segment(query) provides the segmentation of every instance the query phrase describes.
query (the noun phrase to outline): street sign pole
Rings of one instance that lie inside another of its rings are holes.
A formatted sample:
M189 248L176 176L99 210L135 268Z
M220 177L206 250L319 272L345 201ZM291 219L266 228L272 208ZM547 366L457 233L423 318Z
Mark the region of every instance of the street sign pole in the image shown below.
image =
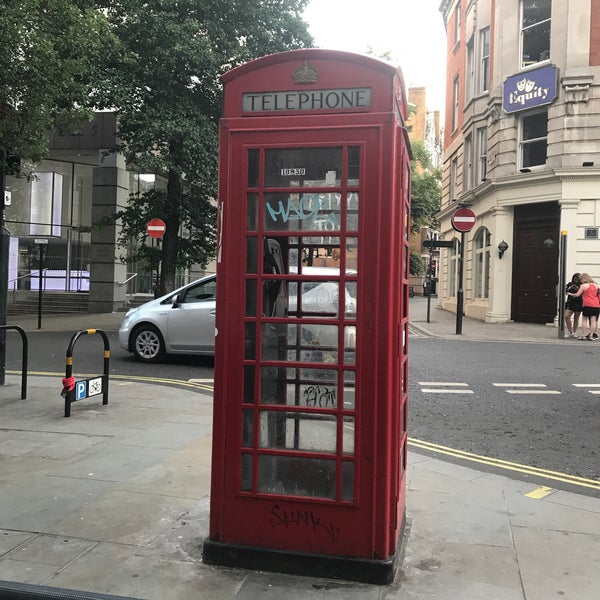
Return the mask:
M560 264L558 288L558 335L559 339L564 337L565 317L565 298L566 276L566 258L567 230L561 231L559 248L560 258Z
M465 248L465 234L472 229L476 221L476 216L474 212L464 204L459 204L459 208L453 214L451 220L452 227L457 231L461 233L460 252L458 262L458 267L459 271L458 276L457 307L456 318L456 335L462 334L462 324L464 304L463 275L464 270Z
M465 232L461 231L460 252L458 263L459 272L458 275L459 280L458 284L457 299L456 328L456 334L461 336L462 331L463 303L464 305L463 286L463 270L465 250Z
M432 278L431 280L432 262L432 255L433 257L432 248L430 245L429 255L428 268L428 275L427 280L428 284L427 289L427 323L430 323L430 316L431 294L431 286Z

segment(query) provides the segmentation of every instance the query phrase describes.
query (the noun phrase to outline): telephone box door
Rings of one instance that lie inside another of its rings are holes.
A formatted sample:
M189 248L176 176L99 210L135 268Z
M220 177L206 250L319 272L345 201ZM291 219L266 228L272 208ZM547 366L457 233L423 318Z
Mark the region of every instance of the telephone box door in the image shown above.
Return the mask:
M229 541L316 553L353 555L372 543L372 468L367 460L362 465L358 455L371 443L368 428L361 428L356 415L369 419L370 405L358 406L356 390L358 384L357 321L361 299L360 256L363 241L358 229L369 157L376 164L376 133L372 130L363 140L331 143L310 141L307 135L286 133L284 145L279 144L280 135L253 136L233 135L232 156L235 171L244 173L239 205L245 216L235 234L245 241L245 261L237 263L245 268L237 275L228 261L227 293L244 299L243 327L232 318L225 326L238 339L229 344L243 354L226 362L232 372L225 379L235 387L235 363L243 365L243 377L238 379L241 410L232 409L228 419L239 422L227 444L225 514L244 516L221 523L222 536Z

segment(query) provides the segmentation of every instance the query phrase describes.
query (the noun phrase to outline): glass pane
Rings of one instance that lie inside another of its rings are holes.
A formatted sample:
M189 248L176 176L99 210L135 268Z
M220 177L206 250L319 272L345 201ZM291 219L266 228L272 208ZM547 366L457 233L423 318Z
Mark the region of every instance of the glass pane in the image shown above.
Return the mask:
M344 364L355 364L356 360L356 326L346 326L344 329Z
M253 447L254 417L254 410L242 410L242 447Z
M336 477L336 464L334 460L268 455L258 457L258 491L265 493L335 499ZM330 535L334 535L333 529Z
M344 371L344 378L343 401L343 406L345 410L355 410L355 373L352 371Z
M332 415L310 414L296 412L262 411L260 417L260 448L279 448L309 451L334 453L336 449L336 417Z
M252 454L242 454L241 459L241 483L240 487L241 491L252 491Z
M284 193L270 193L264 195L264 228L268 231L280 231L291 230L325 232L338 231L340 227L341 193L325 193L321 194L313 193L294 194Z
M265 150L265 187L314 187L337 186L341 185L342 148L307 148L275 149Z
M523 26L526 27L544 20L551 18L551 0L524 0L523 5Z
M337 408L337 374L335 370L323 369L297 369L281 367L261 367L260 403L265 404L286 404L290 406L300 406L324 408Z
M346 240L346 274L356 274L358 265L358 237L348 237Z
M523 65L527 65L539 62L544 60L548 60L550 56L550 21L533 26L529 29L523 31Z
M259 183L259 149L248 150L248 187L258 187Z
M256 327L255 323L245 323L245 351L244 358L247 360L254 360L256 351Z
M343 446L342 450L344 454L353 455L355 450L355 421L354 417L347 416L344 417L343 430Z
M323 350L334 351L337 357L337 326L333 325L301 324L303 325L291 324L265 323L262 327L262 359L267 360L278 360L320 362L324 362Z
M248 237L246 243L246 273L251 274L257 274L258 254L257 248L258 242L256 237Z
M360 182L360 147L349 147L348 150L348 186L358 186Z
M258 198L257 194L247 194L247 231L254 231L258 229Z
M315 316L336 317L339 313L339 282L333 281L294 281L289 283L289 306L288 308L290 315L299 316Z
M533 115L527 117L523 117L522 124L522 140L531 140L548 136L547 135L548 117L546 110L544 112Z
M246 316L256 316L256 292L257 284L256 280L246 280Z
M287 385L290 370L280 367L261 367L261 373L259 401L263 404L285 404L288 396Z
M523 144L522 149L523 153L522 160L522 166L527 167L540 165L544 165L546 163L547 155L547 140L545 139L539 141Z
M342 500L347 501L354 501L354 463L345 460L342 464Z
M347 206L346 229L349 231L354 231L358 230L359 218L359 192L351 192L347 194Z
M356 318L357 308L357 282L352 281L348 281L345 285L346 292L345 305L345 318Z
M255 400L255 373L254 366L250 366L246 365L244 368L244 390L243 403L254 404Z

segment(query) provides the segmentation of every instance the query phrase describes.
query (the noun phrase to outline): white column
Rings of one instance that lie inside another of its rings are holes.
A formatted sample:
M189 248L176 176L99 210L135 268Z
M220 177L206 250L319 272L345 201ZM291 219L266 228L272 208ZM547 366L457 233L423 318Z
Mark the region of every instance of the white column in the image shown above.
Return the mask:
M492 210L492 226L491 237L492 241L490 295L490 309L485 318L485 322L506 322L510 320L511 308L512 276L513 244L513 211L511 207L496 206ZM499 257L498 244L503 241L507 242L508 248L501 259Z

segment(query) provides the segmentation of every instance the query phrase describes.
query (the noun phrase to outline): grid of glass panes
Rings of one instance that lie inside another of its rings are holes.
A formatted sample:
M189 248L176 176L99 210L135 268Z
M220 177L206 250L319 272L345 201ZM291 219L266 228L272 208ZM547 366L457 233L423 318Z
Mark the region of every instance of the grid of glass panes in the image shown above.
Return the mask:
M252 149L248 153L244 394L242 416L241 492L263 493L311 497L350 502L355 501L356 377L356 338L360 147L335 147Z

